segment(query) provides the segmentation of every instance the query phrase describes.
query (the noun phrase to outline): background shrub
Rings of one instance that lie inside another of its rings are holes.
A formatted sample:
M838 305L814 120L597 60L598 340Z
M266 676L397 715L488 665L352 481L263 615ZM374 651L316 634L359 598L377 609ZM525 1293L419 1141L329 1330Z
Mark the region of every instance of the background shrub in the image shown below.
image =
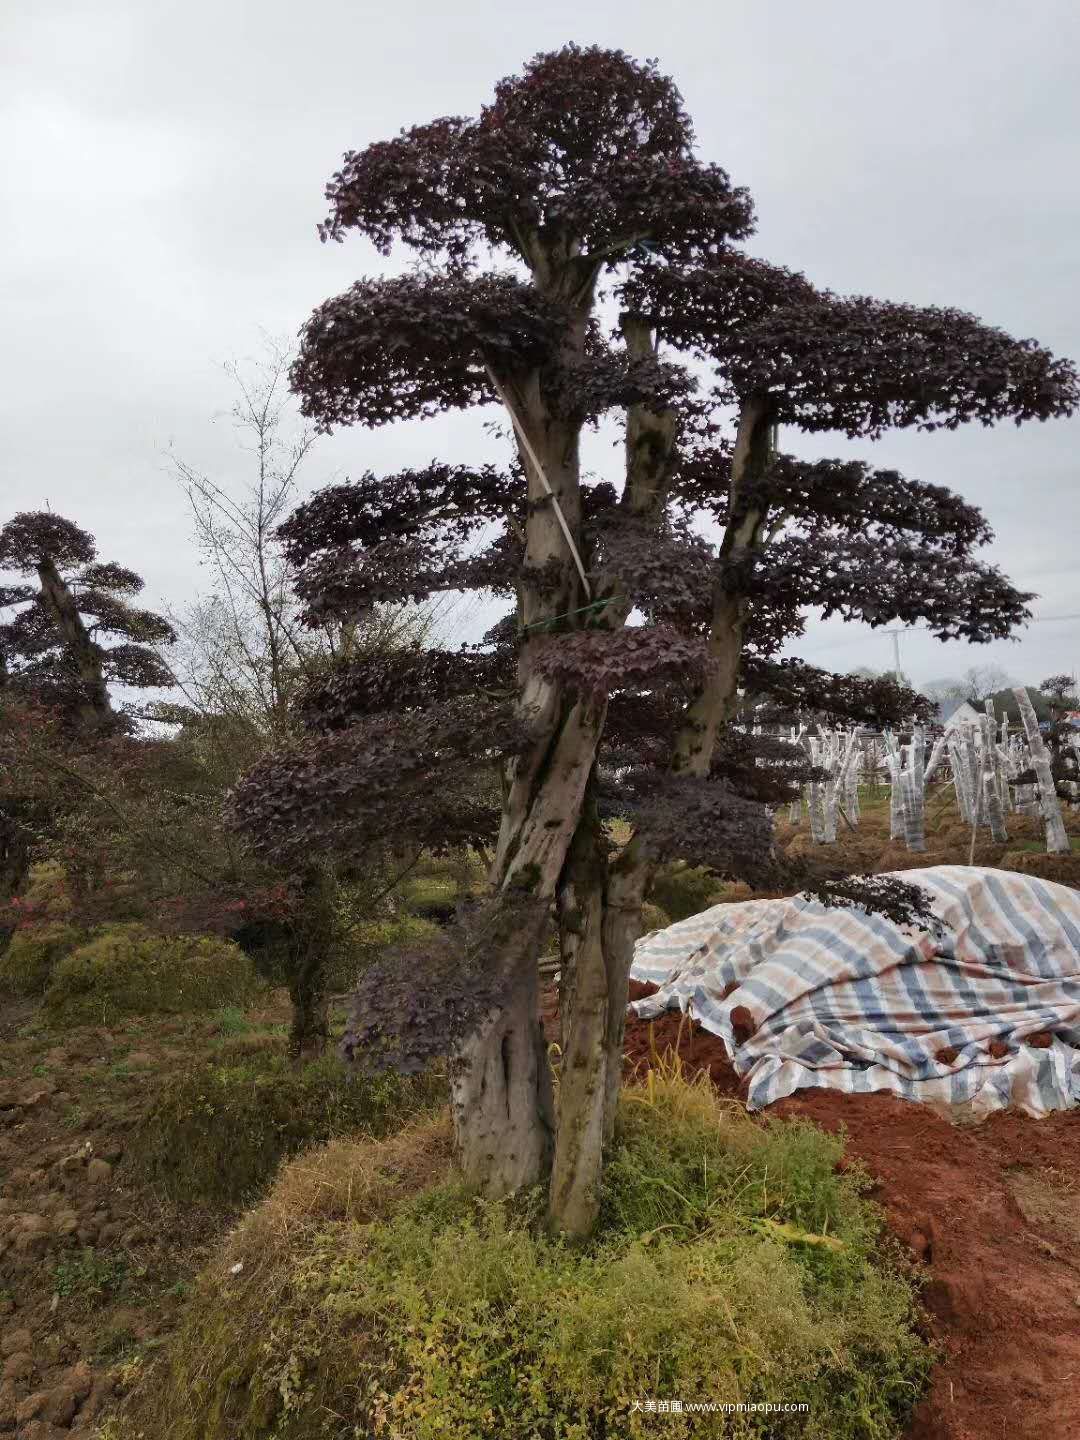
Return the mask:
M135 924L105 927L56 963L45 996L45 1015L54 1022L110 1024L126 1014L171 1013L214 1009L228 1004L249 1004L260 987L249 958L233 943L208 936L163 936Z
M758 1127L738 1108L672 1074L626 1091L622 1132L605 1183L601 1228L588 1246L569 1246L544 1233L540 1191L505 1204L478 1201L449 1170L444 1121L388 1141L332 1146L331 1183L319 1189L319 1155L286 1168L265 1201L228 1239L200 1283L170 1355L134 1396L129 1435L181 1440L314 1440L349 1433L470 1440L506 1435L545 1440L602 1440L655 1436L658 1417L635 1407L644 1400L806 1402L808 1414L703 1416L668 1411L662 1421L665 1437L799 1437L803 1440L896 1440L925 1380L930 1353L916 1332L912 1285L878 1251L878 1221L857 1171L836 1172L842 1142L801 1123Z
M0 956L0 989L19 996L37 995L44 992L58 962L84 940L86 933L68 924L50 922L19 926Z
M648 898L668 915L673 923L704 911L714 904L722 883L713 872L677 863L661 869L654 878Z
M404 1118L443 1097L444 1085L437 1077L403 1078L391 1073L375 1077L353 1076L334 1055L293 1069L280 1053L240 1043L225 1063L203 1062L168 1081L133 1135L129 1149L130 1163L149 1181L161 1187L174 1201L232 1208L247 1200L273 1175L281 1160L306 1146L360 1130L377 1136L402 1123Z
M354 983L359 973L387 947L407 943L434 932L437 927L417 915L405 913L400 915L366 918L346 917L327 957L327 980L331 990L345 989ZM233 934L232 939L250 958L258 976L270 985L283 986L289 983L294 964L292 930L280 921L260 920L247 923Z
M357 925L353 933L353 956L351 973L341 976L345 984L351 983L360 971L379 957L388 948L422 940L438 932L438 925L416 915L403 914L391 918L366 922Z
M654 903L646 902L642 908L642 936L647 935L655 931L667 928L671 923L671 918L660 906Z

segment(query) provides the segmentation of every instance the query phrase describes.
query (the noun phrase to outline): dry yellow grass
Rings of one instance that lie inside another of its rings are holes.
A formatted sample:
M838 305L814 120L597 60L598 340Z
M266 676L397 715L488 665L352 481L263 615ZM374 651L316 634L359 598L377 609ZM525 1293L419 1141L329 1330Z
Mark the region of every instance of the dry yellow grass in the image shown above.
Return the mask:
M241 1257L257 1258L268 1243L277 1248L297 1229L316 1222L368 1222L390 1215L403 1198L446 1180L453 1167L453 1139L449 1111L415 1121L387 1139L342 1138L306 1152L284 1166L266 1196L235 1233L236 1248Z

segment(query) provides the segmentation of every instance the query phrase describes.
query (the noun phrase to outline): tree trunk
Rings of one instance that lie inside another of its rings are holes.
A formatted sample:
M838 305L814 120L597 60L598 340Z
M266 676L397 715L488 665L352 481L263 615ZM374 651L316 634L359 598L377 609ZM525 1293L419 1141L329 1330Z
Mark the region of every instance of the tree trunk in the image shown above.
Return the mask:
M485 1196L496 1198L537 1182L547 1173L550 1164L554 1123L551 1075L539 1012L537 954L541 925L532 925L519 937L516 956L511 955L504 997L456 1048L450 1063L450 1092L459 1164L468 1180Z
M620 1085L629 971L642 926L641 911L652 867L644 836L636 836L609 868L597 862L594 833L577 837L565 887L574 902L563 907L563 917L572 912L579 928L564 939L564 951L573 957L573 1012L564 1033L566 1041L560 1082L559 1135L548 1213L554 1225L574 1233L586 1233L594 1221L599 1197L603 1144L613 1137ZM709 641L710 669L702 689L687 710L673 744L672 771L704 777L709 772L718 736L735 707L745 619L745 597L721 590L716 594ZM746 476L760 475L772 455L766 402L751 398L742 407L732 466L731 516L720 551L727 560L759 544L766 508L746 507L739 494ZM647 503L648 486L641 489Z
M803 789L809 820L811 837L815 844L825 843L827 839L825 804L822 781L814 780L806 783ZM820 744L817 738L804 735L800 743L809 765L818 769L821 763Z
M458 1046L450 1066L457 1155L468 1180L486 1194L497 1195L540 1180L547 1173L552 1153L553 1111L550 1073L538 1015L538 962L542 936L579 821L606 714L606 703L566 697L561 686L537 673L536 658L553 627L579 628L572 617L588 598L578 568L581 522L579 442L581 422L562 419L546 404L539 377L494 376L513 420L521 460L528 478L529 511L525 537L526 575L556 576L552 584L523 583L518 605L524 636L518 657L519 714L531 741L509 768L501 826L489 877L492 892L506 896L510 929L493 948L489 963L505 987L506 1006L491 1011L480 1026ZM571 328L569 347L583 352L586 330L583 314L580 326ZM529 924L515 926L514 917L526 899L534 904Z
M51 560L44 560L37 566L42 596L53 617L61 636L65 655L79 682L83 698L76 708L80 723L86 730L102 730L115 719L103 673L104 653L92 639L83 622L70 589Z
M985 793L985 805L992 838L995 843L1005 843L1008 839L1004 809L1001 802L1000 761L995 742L995 728L991 713L981 717L982 748L984 753L986 774L984 779Z
M622 1080L625 1025L628 1002L628 982L636 944L643 931L642 909L653 871L642 838L635 838L610 867L604 914L604 951L609 980L609 990L606 1039L607 1055L604 1125L604 1142L608 1145L614 1137L618 1098Z
M324 965L321 956L309 954L293 976L288 987L292 1006L288 1048L289 1058L295 1066L320 1057L325 1053L329 1038L329 1003Z
M488 963L492 972L503 977L508 1008L488 1015L477 1031L458 1046L453 1063L452 1095L457 1154L466 1178L484 1194L495 1195L544 1179L550 1162L553 1124L550 1076L539 1016L538 965L544 934L571 841L576 830L606 711L579 701L569 706L561 726L552 734L541 737L521 760L511 788L520 792L506 809L491 877L492 889L505 898L507 923L500 938L493 941ZM527 923L520 918L526 901L533 909Z
M30 864L30 852L25 833L17 821L0 817L0 907L6 907L23 889L29 876ZM4 950L14 931L14 925L0 924L0 954Z
M288 987L292 1008L288 1048L289 1058L296 1066L325 1054L329 1036L328 962L333 941L334 921L333 907L335 884L331 875L322 867L313 867L303 875L299 911L293 923L292 954Z
M917 853L926 851L925 832L925 737L921 727L915 727L908 753L907 765L901 775L901 791L903 802L903 817L905 840L909 851Z
M556 1138L549 1194L549 1214L553 1226L569 1234L584 1235L593 1227L598 1209L607 1089L609 978L603 944L605 856L594 807L589 806L574 838L558 900L561 949L568 972L561 985L562 1049L559 1071Z
M651 871L641 839L636 839L610 864L594 814L584 816L571 850L559 898L561 952L571 963L569 991L561 994L563 1040L557 1107L557 1136L549 1196L549 1218L553 1228L581 1237L591 1231L598 1213L604 1148L613 1140L622 1069L629 972L642 927L641 910Z

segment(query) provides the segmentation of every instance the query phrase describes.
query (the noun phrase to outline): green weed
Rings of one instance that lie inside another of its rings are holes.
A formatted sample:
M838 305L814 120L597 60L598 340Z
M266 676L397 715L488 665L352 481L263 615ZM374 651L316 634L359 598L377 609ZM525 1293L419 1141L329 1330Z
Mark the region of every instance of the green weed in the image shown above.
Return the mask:
M128 1262L122 1257L101 1255L90 1246L59 1260L53 1268L53 1289L63 1298L74 1298L87 1302L97 1301L122 1289L127 1280L129 1272Z
M236 1006L224 1006L217 1013L215 1019L215 1027L219 1035L228 1037L243 1034L251 1030L252 1026L241 1009Z

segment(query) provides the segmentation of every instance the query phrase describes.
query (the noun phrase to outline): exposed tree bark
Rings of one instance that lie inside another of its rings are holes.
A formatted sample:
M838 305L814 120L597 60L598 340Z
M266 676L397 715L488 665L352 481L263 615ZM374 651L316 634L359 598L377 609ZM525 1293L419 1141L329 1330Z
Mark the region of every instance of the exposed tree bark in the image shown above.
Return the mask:
M560 989L562 1032L557 1136L549 1196L549 1219L555 1229L583 1236L593 1227L597 1212L604 1146L612 1138L621 1071L628 979L634 944L641 930L641 907L649 875L642 847L631 846L634 858L627 870L620 861L609 873L607 847L591 804L583 804L559 890L558 912L562 966ZM675 417L634 406L628 412L626 434L626 481L621 508L642 519L656 514L663 503L675 434ZM638 359L653 354L656 345L650 328L632 317L623 316L622 329L628 353ZM601 623L612 629L624 624L632 606L629 597L618 588L609 595Z
M501 827L489 877L490 888L518 905L527 896L537 908L532 944L519 928L495 943L490 963L505 979L507 1000L456 1051L452 1064L452 1106L458 1157L466 1177L484 1193L495 1196L542 1179L550 1167L554 1126L550 1071L538 1017L537 959L541 935L578 825L605 718L606 705L564 695L562 687L536 673L536 655L544 630L583 604L582 586L572 545L580 552L580 422L561 419L549 407L537 374L495 376L513 416L521 461L527 474L529 507L525 527L526 569L552 578L554 583L523 587L518 608L525 635L519 654L519 713L530 734L530 746L510 765ZM572 266L556 266L550 254L538 252L533 267L542 288L552 292L571 283ZM572 353L584 350L586 311L565 342Z
M589 805L573 841L559 893L560 946L567 972L561 979L562 1049L559 1073L558 1122L550 1187L549 1212L558 1229L575 1234L587 1234L595 1220L598 1207L607 1087L607 1030L610 982L604 952L604 902L606 858L594 806Z
M675 743L672 770L700 776L708 775L719 733L734 712L746 614L746 596L719 588L714 603L709 642L710 672L697 698L688 708ZM766 508L745 502L745 494L748 481L761 477L771 457L771 425L767 402L763 397L752 397L742 405L732 459L728 522L720 548L720 561L733 560L760 543L766 517Z
M556 1144L549 1199L549 1215L553 1226L569 1234L586 1235L595 1223L599 1202L604 1147L613 1139L622 1071L628 980L635 944L642 930L642 906L651 868L645 861L643 841L637 837L621 855L610 861L606 840L590 808L576 834L559 892L560 938L564 969L560 989L560 1008L563 1020Z
M450 1091L458 1158L464 1174L482 1194L495 1198L532 1184L546 1174L551 1162L554 1116L551 1075L539 1014L537 955L546 915L546 905L533 901L530 916L518 914L515 932L496 940L506 980L502 1002L493 1006L456 1049L450 1064Z
M604 1143L609 1144L614 1136L618 1097L622 1079L624 1036L628 997L629 974L633 961L635 945L643 930L642 908L652 873L642 838L637 837L611 865L605 898L603 942L608 979L608 1001L605 1045L607 1052L604 1121Z

